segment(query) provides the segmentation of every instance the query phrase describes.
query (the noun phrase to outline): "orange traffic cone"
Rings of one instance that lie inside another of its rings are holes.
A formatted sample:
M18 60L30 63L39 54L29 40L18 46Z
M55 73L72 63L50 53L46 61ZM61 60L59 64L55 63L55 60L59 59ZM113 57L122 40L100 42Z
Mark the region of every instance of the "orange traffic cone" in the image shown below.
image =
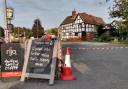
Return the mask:
M72 80L76 79L76 78L73 73L72 70L71 65L70 54L70 50L69 46L66 50L65 63L65 67L64 65L63 71L61 75L61 80Z

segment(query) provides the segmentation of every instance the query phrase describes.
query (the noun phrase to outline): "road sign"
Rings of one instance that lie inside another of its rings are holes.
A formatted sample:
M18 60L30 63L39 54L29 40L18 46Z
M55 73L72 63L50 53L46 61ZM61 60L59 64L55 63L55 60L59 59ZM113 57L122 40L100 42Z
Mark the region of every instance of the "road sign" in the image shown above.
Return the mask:
M14 15L14 9L12 8L8 8L6 9L7 13L7 19L8 19L12 20L14 16L13 13Z

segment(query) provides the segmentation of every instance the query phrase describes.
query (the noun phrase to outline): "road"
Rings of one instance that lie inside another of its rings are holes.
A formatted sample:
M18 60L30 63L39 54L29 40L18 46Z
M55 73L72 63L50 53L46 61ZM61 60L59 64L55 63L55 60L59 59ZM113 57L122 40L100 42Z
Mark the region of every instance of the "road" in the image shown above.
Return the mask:
M105 43L93 43L89 42L77 43L72 43L68 42L70 43L62 43L63 47L63 57L65 54L66 47L70 47L71 49L71 58L73 70L75 75L76 75L77 79L72 81L69 81L55 80L55 85L53 86L49 86L48 84L48 80L36 79L32 79L22 83L18 81L13 82L5 83L0 82L0 89L128 89L128 49L128 45L117 45Z

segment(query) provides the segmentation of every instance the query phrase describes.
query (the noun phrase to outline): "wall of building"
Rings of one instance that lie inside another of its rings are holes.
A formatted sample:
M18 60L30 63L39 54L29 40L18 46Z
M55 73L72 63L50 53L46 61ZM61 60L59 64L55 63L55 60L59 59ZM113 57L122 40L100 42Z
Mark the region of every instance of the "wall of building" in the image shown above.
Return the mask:
M84 23L82 20L79 15L78 15L76 19L73 23L71 23L64 25L61 26L62 30L62 39L77 38L81 38L85 40L89 40L88 41L92 40L95 36L94 34L96 33L96 26L92 24Z

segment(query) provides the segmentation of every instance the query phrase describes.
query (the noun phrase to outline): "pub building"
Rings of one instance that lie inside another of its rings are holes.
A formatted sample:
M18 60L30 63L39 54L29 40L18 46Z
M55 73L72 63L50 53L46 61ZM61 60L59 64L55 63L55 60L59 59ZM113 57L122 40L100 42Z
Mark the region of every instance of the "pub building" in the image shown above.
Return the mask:
M81 38L87 41L91 41L95 36L97 32L97 30L96 32L97 26L105 24L102 18L91 15L88 14L84 12L82 13L77 13L75 9L72 11L72 16L67 16L64 20L60 25L60 29L59 32L62 40L73 38Z

